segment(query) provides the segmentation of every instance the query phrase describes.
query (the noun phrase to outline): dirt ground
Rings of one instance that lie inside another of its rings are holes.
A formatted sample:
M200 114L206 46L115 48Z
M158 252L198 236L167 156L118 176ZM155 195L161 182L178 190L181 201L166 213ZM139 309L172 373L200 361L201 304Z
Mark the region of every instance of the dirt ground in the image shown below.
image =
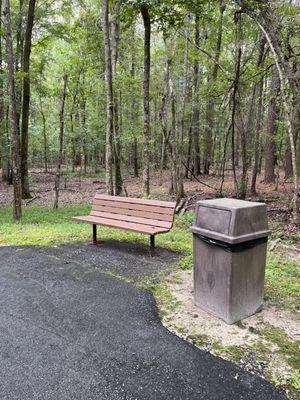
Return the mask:
M93 196L96 191L103 193L105 192L105 180L102 174L89 174L80 176L79 173L72 174L68 173L61 180L61 187L60 200L61 204L76 204L84 202L90 202ZM276 184L265 184L263 181L263 176L259 176L257 182L257 197L253 197L249 196L249 198L267 202L270 212L282 214L280 218L288 221L289 217L288 213L290 204L292 197L292 182L285 182L282 172L276 190L275 189ZM53 200L54 173L47 173L37 170L32 170L30 173L30 186L33 199L24 201L25 205L32 203L38 205L51 205ZM218 195L221 182L221 177L213 175L207 176L201 175L198 182L196 179L186 179L184 183L185 192L190 201L190 208L192 208L194 203L197 198L211 198ZM151 196L158 198L169 198L170 175L166 170L161 177L158 172L151 173ZM142 185L141 177L136 178L131 175L127 175L124 179L124 183L129 196L140 196ZM0 206L9 205L12 201L12 187L6 186L0 181ZM234 189L232 175L231 171L226 171L223 189L223 195L230 197L234 195Z
M295 318L285 311L277 309L274 307L265 306L261 312L255 315L243 320L243 330L239 324L230 325L202 310L194 304L193 297L193 272L189 270L177 271L177 272L167 280L172 296L176 299L178 306L172 313L169 313L166 323L170 330L183 332L184 327L189 327L186 333L186 338L195 334L206 335L209 331L209 336L213 339L218 341L223 346L233 345L252 344L257 340L257 329L264 324L268 324L283 329L291 339L300 340L300 319Z

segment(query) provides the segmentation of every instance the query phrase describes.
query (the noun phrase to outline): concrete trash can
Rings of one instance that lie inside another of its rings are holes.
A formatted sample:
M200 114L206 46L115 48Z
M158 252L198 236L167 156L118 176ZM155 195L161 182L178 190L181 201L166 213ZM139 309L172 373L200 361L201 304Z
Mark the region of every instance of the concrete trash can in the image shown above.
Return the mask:
M223 199L205 200L197 202L195 221L191 229L193 233L194 261L194 296L195 304L206 311L222 319L228 324L232 324L261 310L263 302L263 296L267 243L269 232L267 218L266 205L261 203L224 198Z

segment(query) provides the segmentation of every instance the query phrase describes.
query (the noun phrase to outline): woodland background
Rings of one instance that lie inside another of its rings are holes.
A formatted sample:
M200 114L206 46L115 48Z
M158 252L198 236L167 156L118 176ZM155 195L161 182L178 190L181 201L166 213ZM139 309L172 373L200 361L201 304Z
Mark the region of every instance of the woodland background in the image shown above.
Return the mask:
M287 188L285 195L287 205L293 212L293 222L299 225L299 200L298 177L300 170L300 126L299 1L257 1L189 0L185 1L95 0L80 1L2 0L1 5L0 48L0 155L2 183L6 188L13 184L14 220L21 219L22 199L30 199L32 195L31 183L37 173L46 172L54 193L54 208L58 208L60 191L69 176L93 176L105 177L105 192L116 195L130 194L125 180L132 176L139 178L135 195L151 196L151 183L167 188L163 193L180 201L186 198L186 189L193 180L203 188L211 188L215 196L228 195L244 199L248 196L258 196L258 182L268 184L271 189Z

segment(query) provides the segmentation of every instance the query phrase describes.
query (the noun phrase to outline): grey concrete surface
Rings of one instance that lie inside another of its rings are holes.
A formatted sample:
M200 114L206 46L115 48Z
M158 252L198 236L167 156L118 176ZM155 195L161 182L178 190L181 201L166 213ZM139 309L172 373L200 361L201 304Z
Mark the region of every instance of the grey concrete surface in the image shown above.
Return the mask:
M167 331L160 322L153 297L148 291L139 289L134 285L112 277L106 272L121 275L124 267L124 276L134 276L136 281L160 269L168 270L167 261L172 261L176 255L164 253L160 260L147 258L143 248L131 247L127 253L120 243L110 242L98 248L92 248L88 245L66 246L58 249L47 249L8 247L0 248L0 400L80 400L188 399L223 400L282 400L287 398L265 381L244 371L230 363L199 350Z

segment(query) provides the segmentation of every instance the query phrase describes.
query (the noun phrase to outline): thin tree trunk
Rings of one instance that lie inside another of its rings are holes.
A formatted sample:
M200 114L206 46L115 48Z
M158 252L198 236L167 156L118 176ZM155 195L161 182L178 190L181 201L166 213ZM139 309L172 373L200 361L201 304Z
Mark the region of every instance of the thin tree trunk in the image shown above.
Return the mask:
M10 110L10 124L12 148L12 164L13 182L14 190L13 213L13 217L16 222L20 220L22 215L21 198L21 176L20 153L20 140L18 132L18 124L17 109L15 88L14 71L13 44L11 28L10 5L10 0L5 0L4 14L5 18L6 46L7 57L8 75Z
M166 164L166 154L167 146L169 138L168 127L168 106L170 102L170 91L171 93L170 84L170 70L172 62L172 57L171 59L170 52L167 46L167 41L165 38L165 45L167 54L166 61L165 85L164 93L163 95L160 115L162 130L162 144L161 148L160 167L160 185L162 185L163 174L163 170Z
M116 93L116 89L114 89L114 152L115 174L115 187L114 192L116 196L122 194L123 181L121 171L121 149L120 134L119 113L119 109L118 98ZM118 50L120 38L120 33L119 15L121 7L122 1L118 0L113 9L113 17L111 23L111 38L112 44L111 48L112 68L112 78L114 82L116 73L116 68L118 57Z
M144 26L144 69L143 92L143 158L143 194L147 197L150 193L150 105L149 100L150 78L150 69L151 61L150 54L151 32L151 23L148 8L146 4L142 4L140 8L143 20Z
M215 108L215 100L211 94L209 94L207 105L206 115L205 134L205 145L203 165L203 170L204 174L209 174L212 161L212 144L214 120ZM218 36L217 40L216 51L212 73L209 84L213 86L217 78L219 66L219 60L221 52L222 39L223 27L223 15L226 7L223 2L223 0L220 0L220 16L218 26Z
M131 127L133 138L133 158L134 176L137 177L139 176L138 149L137 134L136 130L137 112L136 107L137 109L137 104L135 94L134 96L134 92L131 97ZM131 73L132 85L134 84L136 67L135 38L135 29L133 26L132 32L132 36L131 59Z
M16 40L15 63L15 73L19 73L20 70L22 70L23 56L23 45L24 41L23 26L23 16L24 0L19 0L19 8L17 24L16 35ZM21 85L16 84L15 90L16 94L17 114L18 130L18 135L20 132L20 124L21 106L22 94ZM21 147L21 141L20 144Z
M242 162L242 174L238 189L238 197L241 199L245 199L247 193L248 187L248 176L249 154L249 149L251 146L251 136L253 129L255 115L254 110L255 101L256 97L257 89L259 83L254 83L252 88L252 92L250 97L248 109L247 116L245 123L243 121L241 110L239 110L240 132L240 139ZM265 38L261 35L259 46L258 58L256 64L258 69L260 68L264 58L264 54ZM259 130L256 134L256 139L259 140ZM256 140L256 150L258 151L258 143ZM242 32L240 32L240 36L242 36ZM256 128L260 130L260 126ZM240 24L240 30L242 29Z
M59 152L58 161L55 179L54 194L54 200L53 209L57 209L58 207L59 195L60 185L61 171L63 159L63 155L64 135L64 116L65 104L67 89L67 75L65 74L63 78L63 82L62 97L61 101L60 118L59 144Z
M4 181L9 185L13 185L12 162L12 151L8 150L10 149L11 142L11 138L9 126L10 114L10 109L9 104L6 104L5 109L5 145L3 149L4 152L5 150L5 161L6 167L2 172L4 175Z
M280 81L278 73L275 67L274 70L270 86L270 90L271 96L269 104L268 113L268 129L265 147L265 172L264 179L266 183L275 183L275 174L276 152L276 144L275 137L277 129L277 126L279 115L278 97L280 86Z
M72 108L72 110L69 117L70 117L70 125L71 137L72 155L72 170L73 174L75 172L76 158L76 147L74 135L74 130L73 113L72 115L73 110Z
M188 143L187 160L186 168L185 173L185 178L188 179L189 175L189 171L192 169L190 168L191 160L192 146L193 130L192 123L190 123L189 132L188 139L189 137Z
M200 119L200 113L199 78L199 62L198 58L195 58L194 65L194 96L193 119L193 128L192 126L194 149L194 172L195 176L199 176L201 172L200 163L200 146L199 142L200 138L200 131L199 127ZM200 12L196 11L195 18L195 37L194 41L197 49L200 45L199 18L199 13Z
M259 163L261 151L260 145L261 139L261 134L263 123L263 94L264 80L262 79L259 83L258 107L257 112L257 116L255 136L254 149L254 160L252 173L251 188L251 193L252 195L256 195L256 185L257 177L259 170Z
M82 90L81 99L79 105L79 119L82 135L81 134L82 142L82 150L83 166L83 170L86 175L87 171L88 158L87 147L87 142L86 121L86 101L84 93L84 89Z
M264 34L268 43L274 59L277 71L279 76L280 90L283 100L283 104L284 112L286 119L287 126L290 143L292 159L293 173L293 177L294 191L292 204L293 214L293 219L294 223L298 226L300 225L300 218L299 195L299 190L297 169L296 150L291 120L291 116L289 110L289 92L285 88L285 84L289 84L291 92L293 88L292 84L293 84L291 72L284 58L280 56L280 52L278 42L273 44L270 36L261 24L257 21L256 21L261 30ZM280 65L279 61L281 61L282 67ZM274 34L275 38L274 42L277 40ZM277 52L276 50L274 46L276 46ZM282 68L284 68L284 73Z
M7 153L6 138L5 121L4 98L4 92L3 75L2 42L2 35L0 35L0 136L1 154L2 178L3 182L7 182L8 178L7 169L7 157L8 157ZM2 1L0 1L0 33L2 30Z
M178 138L176 122L176 104L174 95L173 90L172 83L170 84L171 90L170 94L171 104L171 130L170 137L171 139L169 143L171 152L171 161L172 159L171 168L171 182L169 190L169 194L174 194L178 193Z
M235 76L233 84L232 104L231 123L231 128L232 134L231 139L231 154L232 168L234 181L235 193L238 198L240 194L244 195L245 188L242 188L243 191L240 193L239 189L239 185L237 180L235 159L236 153L235 143L236 139L236 131L237 117L239 116L240 110L239 94L240 86L241 65L242 55L242 31L241 33L242 26L241 17L239 14L236 23L236 55L235 72ZM244 177L244 170L243 172L243 179ZM242 182L242 186L243 184L246 182ZM242 150L245 151L245 149Z
M300 174L300 148L297 144L299 140L300 122L300 106L299 108L300 100L300 93L294 93L293 103L292 107L291 116L291 121L294 140L296 150L298 146L298 151L296 151L296 162L299 167L297 169L297 173ZM292 156L290 143L288 142L286 150L285 159L285 177L286 179L292 176L293 174Z
M31 198L29 187L28 166L28 133L29 117L30 95L30 78L29 74L30 66L30 59L32 36L32 31L34 22L34 18L35 6L36 0L29 0L27 20L24 44L22 72L23 72L22 106L22 114L21 137L21 167L22 189L22 198L25 199Z
M48 171L48 145L47 141L46 124L46 119L45 114L43 109L42 98L40 93L40 99L39 97L40 103L40 112L42 117L43 133L43 138L44 144L43 142L44 152L44 170L46 174Z
M113 195L113 170L112 166L113 162L113 156L112 152L114 129L114 98L113 94L112 73L111 47L110 44L109 17L109 9L108 0L103 0L103 4L104 8L103 13L103 29L104 33L105 53L105 70L107 90L107 120L106 143L106 155L105 160L106 168L106 191L108 195Z
M187 95L188 83L188 58L189 48L190 22L190 18L188 14L186 16L185 43L184 54L184 65L183 88L182 92L181 101L182 106L179 124L179 169L178 180L177 201L184 197L184 186L183 182L185 171L183 167L184 159L184 134L185 116Z

